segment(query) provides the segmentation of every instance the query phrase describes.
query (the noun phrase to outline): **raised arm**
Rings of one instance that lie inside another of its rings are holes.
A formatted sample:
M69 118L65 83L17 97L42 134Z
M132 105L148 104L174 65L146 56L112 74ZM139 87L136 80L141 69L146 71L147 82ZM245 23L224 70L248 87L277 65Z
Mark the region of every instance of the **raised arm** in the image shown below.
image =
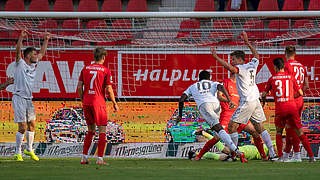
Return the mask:
M11 77L9 78L8 79L5 83L1 83L0 86L0 90L3 90L4 89L11 84L15 83L14 82L14 78Z
M180 98L179 101L179 114L176 121L176 125L182 118L182 114L184 105L184 103L188 97L185 93L183 93Z
M247 46L248 46L251 51L254 58L259 59L259 55L257 51L251 44L248 39L247 33L244 31L243 30L241 37L242 35L242 38Z
M15 61L18 62L21 58L21 52L22 42L24 38L25 37L27 36L27 32L26 30L22 30L17 43L16 48L16 54Z
M112 85L107 85L107 88L106 88L108 95L111 100L113 104L114 112L116 112L120 109L119 108L115 99L114 93L112 87Z
M239 72L238 71L237 68L236 68L219 57L216 53L216 51L214 47L211 47L210 49L213 56L218 62L228 70L233 73L235 74Z
M40 61L45 54L47 49L48 42L50 38L50 33L45 33L44 40L44 41L41 47L40 51L38 55L38 60Z

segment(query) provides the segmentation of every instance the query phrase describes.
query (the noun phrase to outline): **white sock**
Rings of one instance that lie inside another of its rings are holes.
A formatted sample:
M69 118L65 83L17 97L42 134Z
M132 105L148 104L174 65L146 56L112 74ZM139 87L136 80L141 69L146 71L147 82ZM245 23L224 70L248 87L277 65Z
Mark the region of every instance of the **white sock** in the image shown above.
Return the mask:
M82 158L87 160L88 159L88 155L82 154Z
M237 151L237 148L233 142L230 136L229 137L229 133L228 135L225 130L220 130L218 134L219 134L220 137L232 151Z
M22 134L19 132L17 132L16 135L16 154L21 154L21 148L24 138L24 134Z
M236 132L231 134L230 135L230 136L232 140L236 147L238 144L238 133Z
M100 161L103 161L103 157L98 157L99 162Z
M283 152L283 157L287 159L289 158L289 153Z
M270 135L267 130L266 130L262 132L261 135L262 138L269 151L269 156L271 157L275 157L275 154L271 139Z
M294 159L301 159L301 157L300 152L294 152L294 156L293 154Z
M35 133L30 131L26 131L26 135L27 145L27 149L30 153L32 151L32 147L34 139L34 135Z

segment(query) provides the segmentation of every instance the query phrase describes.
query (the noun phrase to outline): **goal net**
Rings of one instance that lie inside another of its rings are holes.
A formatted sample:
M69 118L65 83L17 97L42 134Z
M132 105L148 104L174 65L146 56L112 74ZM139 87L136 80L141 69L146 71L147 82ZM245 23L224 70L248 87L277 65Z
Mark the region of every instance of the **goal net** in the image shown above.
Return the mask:
M230 63L230 53L235 50L242 50L246 52L246 62L251 58L251 53L240 38L241 31L246 31L250 40L260 53L260 62L256 78L256 82L261 92L273 72L272 58L284 56L284 48L289 45L297 46L297 59L305 65L307 71L305 75L309 80L309 87L304 98L305 104L302 116L302 122L309 139L318 149L320 138L319 104L320 68L319 41L320 12L298 12L176 12L164 13L160 12L128 13L76 13L48 12L44 13L34 12L0 12L0 49L1 59L0 63L1 83L5 82L8 76L12 78L14 71L15 46L21 30L28 30L28 35L23 42L23 49L29 46L41 48L44 33L50 31L51 35L46 56L38 63L36 81L33 93L37 119L36 138L36 153L45 156L69 156L81 154L83 140L87 129L77 91L77 85L80 73L83 67L93 62L92 50L98 46L104 47L108 52L105 64L111 71L114 81L113 87L121 110L115 114L108 100L107 107L109 123L107 136L106 155L113 157L140 157L155 158L173 157L177 158L186 157L189 150L202 148L203 139L191 133L195 130L209 128L199 113L194 101L190 99L185 105L182 122L175 124L178 113L178 99L187 87L197 81L200 70L209 70L213 80L221 82L231 75L214 60L210 53L210 47L215 46L220 57ZM17 126L14 122L13 110L11 105L12 87L0 92L0 114L0 135L3 148L0 155L11 155L14 151L15 134ZM275 135L274 118L274 103L270 97L270 101L264 109L268 120L264 124L274 139ZM251 143L251 137L243 132L240 136L240 144ZM95 154L97 145L93 144L90 150L91 154Z

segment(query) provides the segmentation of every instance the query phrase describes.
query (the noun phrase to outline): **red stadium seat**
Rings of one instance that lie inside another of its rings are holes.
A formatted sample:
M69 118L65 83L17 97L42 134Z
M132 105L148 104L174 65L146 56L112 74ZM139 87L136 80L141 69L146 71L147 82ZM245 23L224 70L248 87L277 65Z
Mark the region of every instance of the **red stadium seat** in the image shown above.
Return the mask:
M303 4L303 0L285 0L282 10L283 11L303 11L304 9Z
M53 11L65 12L74 11L73 0L56 0L54 5L53 7Z
M190 20L185 20L181 22L180 27L180 29L200 29L200 22L198 20L194 19L188 19ZM176 38L200 38L201 36L201 32L192 32L192 33L189 31L182 31L180 32L179 32Z
M98 12L98 8L97 1L95 0L80 0L78 8L78 12Z
M50 11L49 6L48 0L32 0L29 6L29 9L27 10L32 11Z
M8 0L6 3L4 10L7 11L25 11L24 4L24 0Z
M216 11L214 3L214 1L210 0L197 0L194 10L195 11Z
M121 12L122 10L121 4L121 0L105 0L102 7L102 11L105 12Z
M235 10L231 9L231 1L233 0L229 0L227 8L227 11L247 11L247 4L246 0L242 0L242 2L239 10Z
M263 40L265 38L263 28L264 30L264 25L263 21L259 20L250 20L246 21L243 28L248 30L246 31L249 39L256 40ZM263 29L260 31L250 31L250 29Z
M95 29L99 30L106 29L107 27L107 25L105 21L103 20L92 20L90 21L89 21L87 25L87 29L91 29L91 30ZM90 39L94 39L100 41L106 40L108 36L106 31L89 31L87 34L87 35Z
M87 44L87 42L85 41L72 41L71 45L74 46L86 46Z
M319 0L310 0L308 10L311 11L320 11L320 5Z
M315 27L314 24L312 20L304 19L299 19L301 20L296 20L294 23L293 28L296 29L303 29L297 32L298 37L299 36L303 35L307 35L311 34L311 32L307 30L312 29L316 28ZM305 31L302 31L303 30Z
M268 31L266 34L266 38L271 39L273 39L284 35L288 33L288 31L280 31L282 29L289 29L289 21L287 20L281 19L279 20L271 20L268 26L268 29L274 29L272 30L278 29L279 31Z
M0 41L0 46L15 46L16 45L16 41Z
M310 40L306 42L305 45L306 46L320 46L320 40Z
M260 0L258 8L258 11L279 11L278 0Z
M112 31L111 33L110 31L109 37L110 39L117 40L132 39L133 37L133 36L132 32L118 31ZM132 24L130 20L127 20L123 19L121 20L117 20L113 21L112 25L112 29L132 29Z
M148 11L147 8L147 4L146 0L130 0L127 7L126 11L129 12L144 12Z
M66 20L63 22L62 29L66 29L66 31L60 32L62 35L69 36L73 36L82 32L83 31L78 31L81 29L81 25L82 25L80 21L75 19L76 20Z
M213 29L222 29L231 30L232 28L232 22L230 20L224 19L218 19L213 22ZM209 36L211 38L227 39L231 39L233 36L233 32L229 31L218 31L216 32L211 32Z
M293 46L297 45L297 41L293 40L291 41L284 41L279 44L281 46L287 46L292 45Z
M15 29L19 29L20 30L16 30L11 33L11 38L18 38L20 35L22 29L34 29L36 24L32 21L26 21L28 20L22 21L24 20L19 20L14 23Z
M41 21L38 26L38 29L41 31L47 31L53 34L57 34L58 25L56 20L43 20L45 21Z

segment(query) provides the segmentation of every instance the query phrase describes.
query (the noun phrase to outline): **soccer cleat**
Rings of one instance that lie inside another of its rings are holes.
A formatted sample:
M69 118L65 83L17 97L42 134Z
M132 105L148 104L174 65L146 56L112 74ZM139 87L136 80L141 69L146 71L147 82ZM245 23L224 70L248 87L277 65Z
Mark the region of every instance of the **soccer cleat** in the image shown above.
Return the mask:
M192 132L194 133L191 134L196 135L204 135L202 133L203 129L199 129Z
M15 153L14 158L17 162L23 162L24 161L21 154L16 154Z
M244 153L240 152L238 155L238 157L239 157L241 162L243 163L247 163L248 162L246 158L245 160L245 156Z
M268 161L272 161L273 162L278 160L279 158L276 156L270 157L269 155L268 160Z
M102 159L98 158L96 162L97 165L109 165Z
M191 160L196 157L196 154L194 150L190 150L188 153L188 159Z
M309 157L309 162L316 162L316 159L313 157Z
M284 156L283 156L279 157L279 158L274 161L276 162L284 162L286 160Z
M39 161L39 158L34 154L34 150L33 150L30 152L25 149L24 152L24 154L30 156L31 158L32 159L36 161Z
M80 163L81 164L89 164L89 159L87 158L82 157Z

